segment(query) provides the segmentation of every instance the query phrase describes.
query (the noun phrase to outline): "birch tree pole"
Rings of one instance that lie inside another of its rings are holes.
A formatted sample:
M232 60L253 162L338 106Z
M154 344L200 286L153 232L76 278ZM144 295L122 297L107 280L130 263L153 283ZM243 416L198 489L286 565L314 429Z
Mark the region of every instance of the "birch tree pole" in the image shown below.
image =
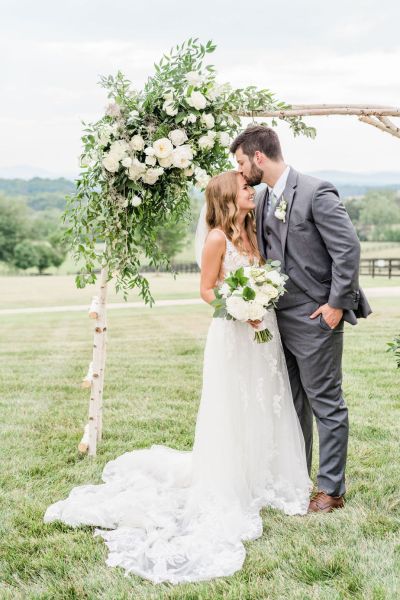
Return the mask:
M106 332L107 328L106 319L106 305L107 289L108 269L104 266L101 271L99 295L93 297L92 303L89 310L89 317L95 320L92 361L89 366L88 372L82 383L82 387L90 387L90 394L88 422L85 427L83 436L78 446L79 452L87 452L91 456L96 455L97 443L102 439L102 425L103 397L104 377L106 354Z

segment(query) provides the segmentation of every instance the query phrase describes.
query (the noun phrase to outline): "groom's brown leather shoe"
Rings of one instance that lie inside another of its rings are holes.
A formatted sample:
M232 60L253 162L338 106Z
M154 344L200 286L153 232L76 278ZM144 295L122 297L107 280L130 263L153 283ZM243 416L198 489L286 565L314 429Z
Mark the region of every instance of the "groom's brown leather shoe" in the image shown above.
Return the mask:
M323 491L319 491L311 500L309 504L308 513L322 512L327 513L331 512L336 509L343 508L344 506L344 496L331 496L327 494Z

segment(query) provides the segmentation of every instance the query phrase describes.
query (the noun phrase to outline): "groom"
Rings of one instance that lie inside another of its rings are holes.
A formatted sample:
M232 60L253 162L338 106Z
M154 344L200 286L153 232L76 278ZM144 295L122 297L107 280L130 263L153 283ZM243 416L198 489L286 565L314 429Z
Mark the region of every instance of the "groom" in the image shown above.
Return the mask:
M289 276L286 285L287 293L281 297L276 314L287 363L294 402L305 440L308 469L311 470L312 450L313 413L316 419L319 436L319 457L318 492L310 501L309 512L328 512L344 506L345 472L348 438L348 412L342 395L342 373L341 369L344 321L356 325L358 317L367 317L372 311L358 283L360 246L355 230L335 188L329 183L297 172L284 162L278 136L274 130L263 126L250 126L233 141L230 149L235 155L239 170L251 186L266 183L268 187L257 194L256 222L259 249L265 259L280 260L283 272Z

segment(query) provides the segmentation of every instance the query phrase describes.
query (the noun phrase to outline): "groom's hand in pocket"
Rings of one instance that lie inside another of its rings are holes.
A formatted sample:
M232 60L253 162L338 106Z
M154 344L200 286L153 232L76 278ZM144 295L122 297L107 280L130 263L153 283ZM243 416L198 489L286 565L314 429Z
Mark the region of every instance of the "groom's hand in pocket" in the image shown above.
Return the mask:
M319 307L315 312L310 315L310 319L314 319L322 314L323 318L328 326L333 330L339 324L342 318L343 314L343 309L331 307L329 304L324 304Z

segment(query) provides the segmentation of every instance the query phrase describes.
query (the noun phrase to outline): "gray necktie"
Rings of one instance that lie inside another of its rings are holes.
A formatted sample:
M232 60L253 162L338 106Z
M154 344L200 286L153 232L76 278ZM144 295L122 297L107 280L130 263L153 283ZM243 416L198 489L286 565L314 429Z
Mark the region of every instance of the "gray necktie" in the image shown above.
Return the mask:
M272 210L274 210L277 200L278 199L273 190L269 193L267 212L267 216L269 216Z

